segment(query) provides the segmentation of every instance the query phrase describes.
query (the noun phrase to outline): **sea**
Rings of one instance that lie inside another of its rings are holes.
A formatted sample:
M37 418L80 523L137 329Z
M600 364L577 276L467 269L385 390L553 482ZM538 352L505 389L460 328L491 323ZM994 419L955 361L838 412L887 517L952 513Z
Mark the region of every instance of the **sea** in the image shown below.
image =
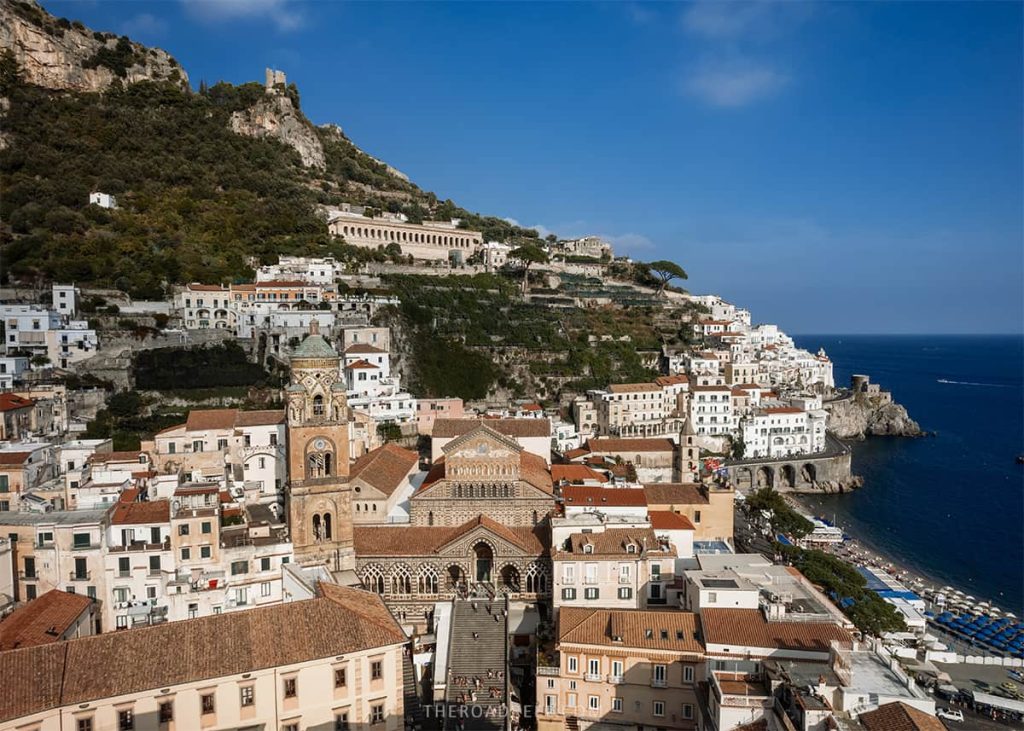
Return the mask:
M833 362L836 385L848 385L851 374L866 374L894 397L931 436L923 438L873 437L854 443L853 471L865 479L862 489L842 495L810 496L802 501L817 515L836 520L851 536L900 565L1024 617L1024 466L1015 462L1024 452L1024 336L947 336L807 335L794 337L798 345L813 351L823 346Z

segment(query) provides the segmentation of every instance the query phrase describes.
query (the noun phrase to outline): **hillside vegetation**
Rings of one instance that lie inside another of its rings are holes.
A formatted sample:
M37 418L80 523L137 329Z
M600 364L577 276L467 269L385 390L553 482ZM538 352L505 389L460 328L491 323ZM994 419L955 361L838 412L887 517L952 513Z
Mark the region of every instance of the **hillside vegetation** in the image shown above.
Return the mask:
M324 172L305 169L295 151L276 140L247 138L229 130L230 114L250 107L265 94L261 83L202 85L197 93L168 82L115 83L105 92L54 91L24 83L12 53L0 54L0 93L10 104L2 118L3 142L0 157L3 281L68 281L120 288L136 298L162 298L172 283L240 281L252 277L251 262L274 262L280 254L332 256L348 261L366 260L374 255L331 238L315 206L348 202L405 213L413 219L456 217L495 240L534 239L537 233L517 228L500 219L470 213L391 173L386 165L364 154L335 127L316 128L328 161ZM119 209L106 210L88 204L89 192L97 190L117 195ZM292 84L286 91L296 105L299 93Z

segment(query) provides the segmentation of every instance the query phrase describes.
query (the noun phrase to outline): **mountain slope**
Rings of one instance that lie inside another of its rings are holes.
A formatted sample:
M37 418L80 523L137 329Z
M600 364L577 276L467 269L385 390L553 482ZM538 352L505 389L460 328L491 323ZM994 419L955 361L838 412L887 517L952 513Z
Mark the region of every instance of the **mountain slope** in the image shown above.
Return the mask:
M0 201L0 279L6 281L70 280L124 289L135 297L162 297L171 284L187 281L222 282L250 277L252 262L274 262L279 254L333 255L344 260L363 260L376 256L330 237L317 207L348 202L407 214L411 220L458 217L493 240L536 238L536 232L520 229L501 219L476 215L417 187L392 168L361 151L335 126L314 127L302 114L295 85L266 90L262 84L218 84L192 93L184 76L160 71L179 68L171 57L119 38L115 41L49 15L38 6L19 0L2 0L3 18L11 24L0 35L0 185L5 193ZM38 53L20 39L50 34L64 54ZM88 193L97 190L117 195L119 208L109 211L88 205Z
M92 32L79 22L51 16L33 0L1 0L0 5L0 48L11 49L28 83L48 88L82 91L103 91L119 80L128 83L147 80L166 81L187 87L188 78L178 62L162 50L148 48L111 33Z

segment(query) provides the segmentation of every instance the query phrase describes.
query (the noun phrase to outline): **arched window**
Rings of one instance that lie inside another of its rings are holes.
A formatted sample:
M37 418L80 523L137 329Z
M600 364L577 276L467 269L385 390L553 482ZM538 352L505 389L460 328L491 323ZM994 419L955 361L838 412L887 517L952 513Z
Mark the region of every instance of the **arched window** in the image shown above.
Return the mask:
M533 525L537 525L538 521L538 515L537 511L533 511L532 514L532 521Z
M321 516L318 514L314 514L312 518L312 525L313 537L316 542L321 540L322 531L322 527Z
M330 476L332 473L332 454L328 452L323 454L324 460L324 472L325 476Z
M325 513L323 516L323 536L325 540L332 540L332 517L330 513Z
M419 594L438 594L438 575L435 568L431 566L424 566L420 571L417 588Z
M322 395L318 394L313 397L313 414L317 416L322 416L324 413L324 400Z
M385 583L383 573L379 566L372 565L363 570L362 582L364 587L368 590L378 594L385 594Z
M527 567L526 576L526 591L529 593L546 593L547 589L547 569L537 562L533 562Z
M428 526L433 526L434 524L434 515L432 511L428 511L428 516L427 523L428 521Z
M412 585L410 573L408 567L401 563L393 569L391 577L391 594L412 594Z

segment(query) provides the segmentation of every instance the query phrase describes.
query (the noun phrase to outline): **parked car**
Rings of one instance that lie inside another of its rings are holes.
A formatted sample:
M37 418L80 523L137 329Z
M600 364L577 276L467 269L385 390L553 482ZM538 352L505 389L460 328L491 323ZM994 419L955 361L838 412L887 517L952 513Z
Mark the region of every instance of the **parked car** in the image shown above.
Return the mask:
M941 719L951 720L957 722L964 722L964 716L961 710L957 709L938 709L936 712L936 716Z

